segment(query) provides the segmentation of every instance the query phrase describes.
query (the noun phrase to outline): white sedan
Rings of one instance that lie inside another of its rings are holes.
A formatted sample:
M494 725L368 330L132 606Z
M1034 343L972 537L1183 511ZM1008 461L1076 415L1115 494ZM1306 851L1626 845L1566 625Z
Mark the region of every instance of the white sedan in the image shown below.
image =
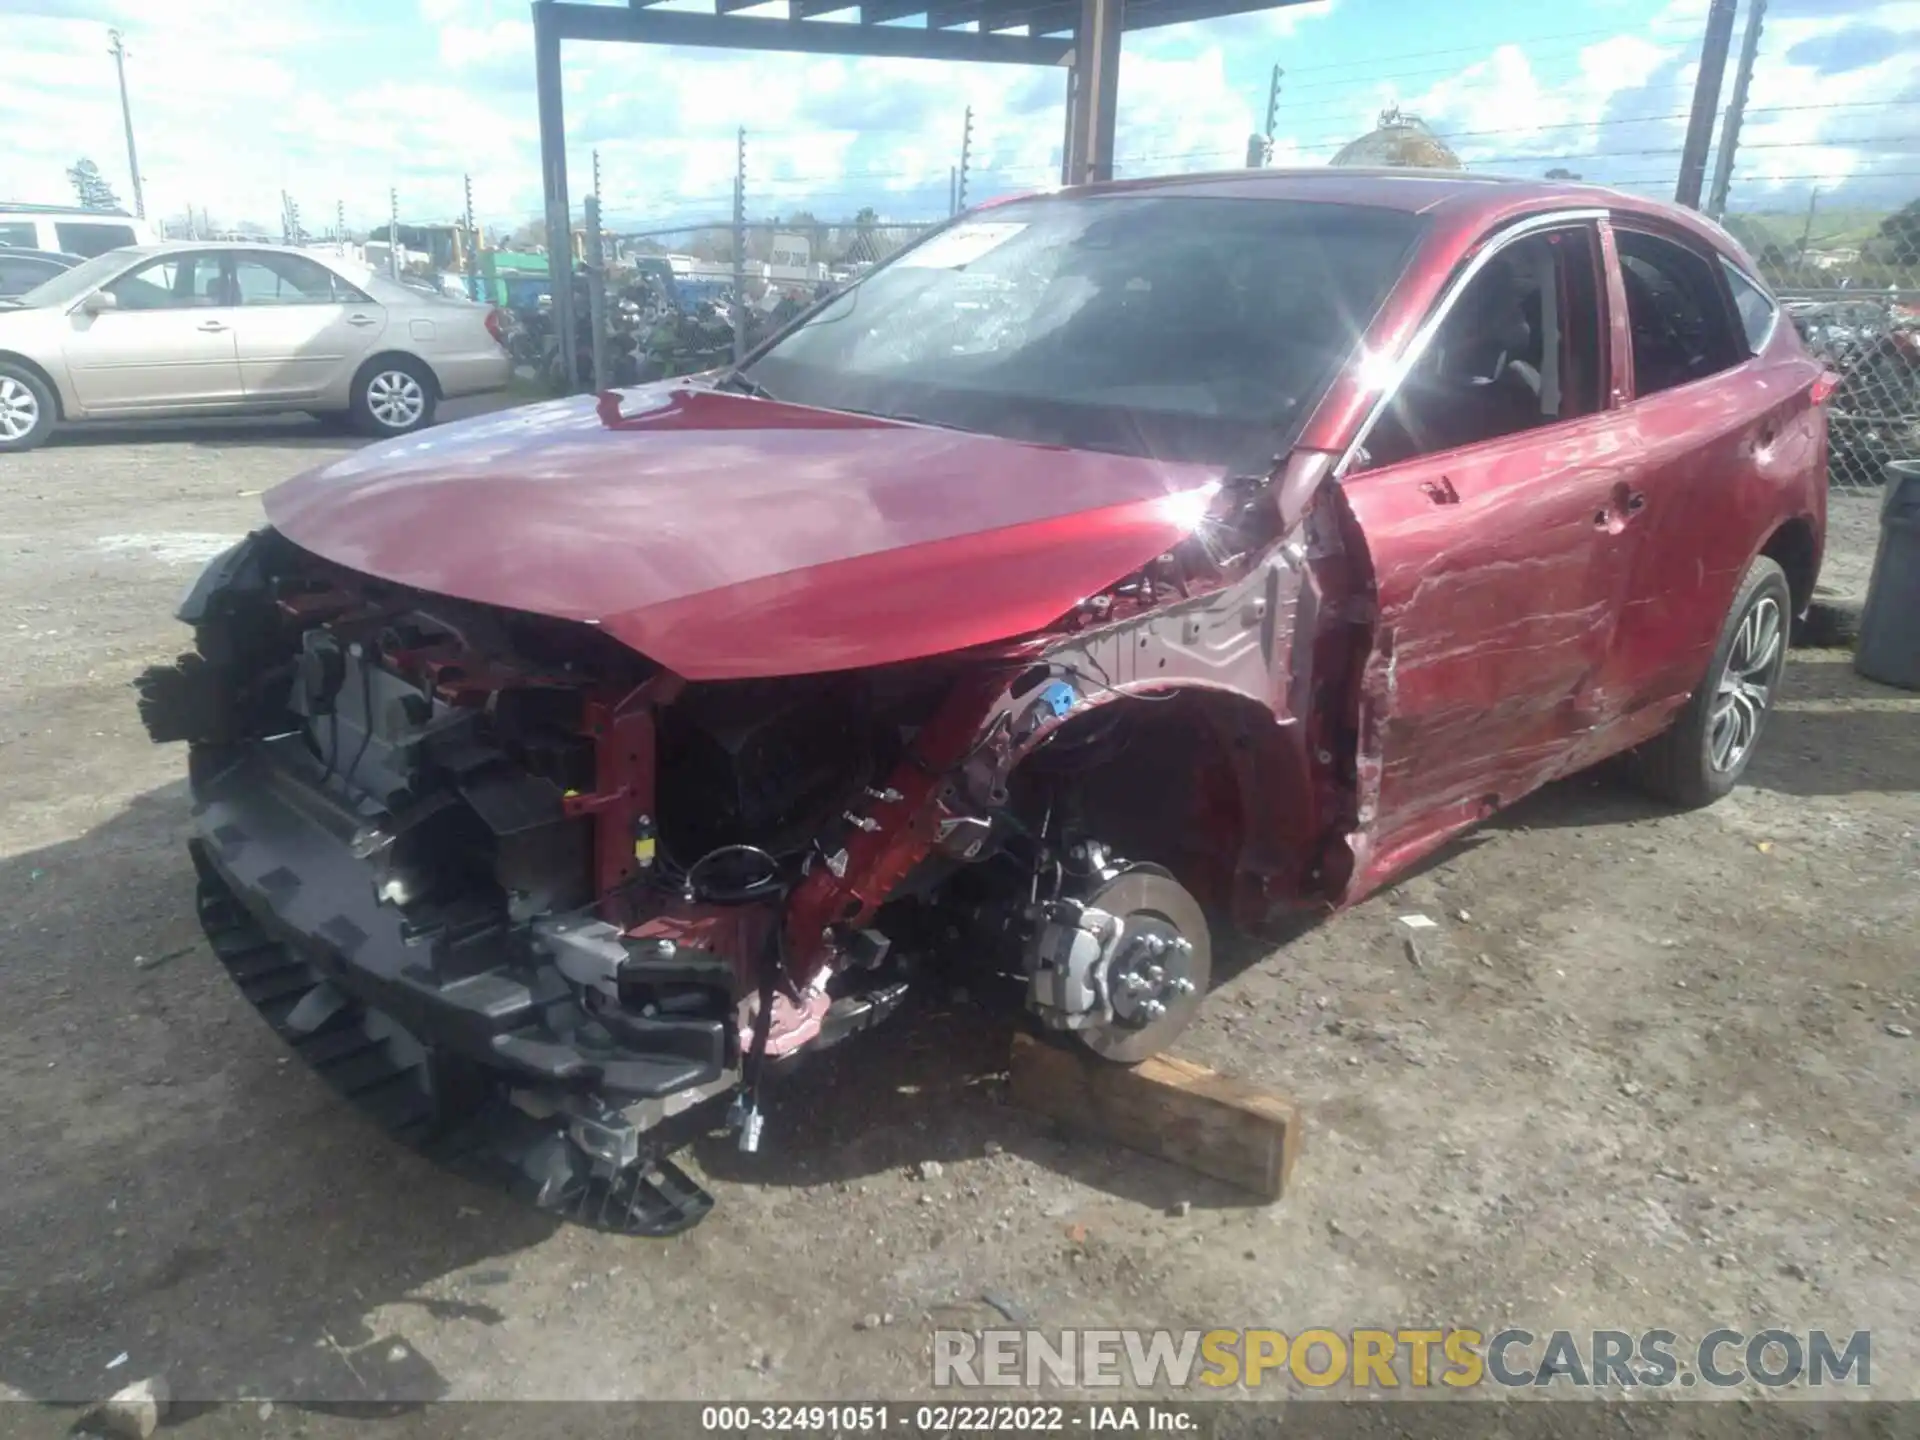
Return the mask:
M345 415L362 431L383 437L404 434L431 423L438 400L504 388L512 374L501 313L492 307L409 288L354 263L318 252L258 245L176 242L107 251L0 305L0 453L33 448L59 426L95 420L294 411Z

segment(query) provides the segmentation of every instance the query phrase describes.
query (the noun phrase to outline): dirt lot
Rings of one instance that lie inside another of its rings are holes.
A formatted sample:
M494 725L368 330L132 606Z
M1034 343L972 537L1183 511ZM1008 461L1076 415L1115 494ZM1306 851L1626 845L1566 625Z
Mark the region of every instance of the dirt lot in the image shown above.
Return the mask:
M557 1225L394 1150L288 1056L200 946L184 845L183 754L150 746L137 726L127 682L184 641L169 612L199 563L257 520L260 489L352 442L292 424L90 438L0 463L0 850L0 1394L74 1400L159 1372L185 1397L865 1397L924 1393L932 1328L1002 1323L983 1295L1039 1327L1522 1323L1528 1328L1872 1328L1875 1395L1920 1398L1920 1039L1920 843L1920 698L1862 682L1839 652L1801 653L1746 789L1702 814L1664 814L1608 781L1580 778L1534 798L1395 889L1232 973L1181 1049L1297 1097L1309 1130L1295 1194L1270 1208L1161 1164L1036 1124L1000 1103L1005 1020L950 994L805 1069L779 1093L759 1158L716 1144L695 1157L720 1203L710 1221L677 1242L635 1242ZM1872 536L1868 505L1836 502L1836 544L1857 556ZM1439 920L1412 964L1395 917L1417 912Z

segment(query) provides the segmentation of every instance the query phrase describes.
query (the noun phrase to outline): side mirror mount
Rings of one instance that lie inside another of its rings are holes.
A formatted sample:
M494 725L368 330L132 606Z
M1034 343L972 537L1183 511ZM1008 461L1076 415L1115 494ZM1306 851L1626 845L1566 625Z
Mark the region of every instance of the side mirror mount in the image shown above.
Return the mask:
M87 295L82 301L79 308L84 314L95 315L118 308L117 296L107 290L97 290Z

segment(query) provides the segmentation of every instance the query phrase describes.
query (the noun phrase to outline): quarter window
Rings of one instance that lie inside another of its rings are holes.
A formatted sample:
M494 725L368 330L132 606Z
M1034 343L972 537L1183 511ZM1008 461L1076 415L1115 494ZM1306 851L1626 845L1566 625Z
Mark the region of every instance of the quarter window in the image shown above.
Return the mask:
M1645 396L1715 374L1743 360L1749 354L1743 337L1736 332L1711 264L1692 248L1643 232L1618 230L1617 241L1632 340L1636 394Z
M1769 295L1737 268L1723 259L1721 263L1731 289L1749 350L1756 355L1761 352L1772 332L1778 307Z
M1595 234L1589 226L1575 226L1520 238L1496 252L1452 302L1434 335L1363 444L1363 463L1375 467L1490 440L1594 413L1602 408L1604 371L1599 314Z

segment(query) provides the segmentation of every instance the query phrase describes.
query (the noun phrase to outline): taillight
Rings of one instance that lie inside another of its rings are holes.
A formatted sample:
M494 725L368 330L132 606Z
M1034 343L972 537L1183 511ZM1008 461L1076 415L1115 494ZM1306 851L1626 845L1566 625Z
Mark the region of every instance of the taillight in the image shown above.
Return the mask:
M485 317L484 324L490 336L504 348L507 344L503 312L497 307L491 307Z
M1816 405L1825 405L1842 378L1833 372L1823 372L1813 383L1810 393L1811 402Z

